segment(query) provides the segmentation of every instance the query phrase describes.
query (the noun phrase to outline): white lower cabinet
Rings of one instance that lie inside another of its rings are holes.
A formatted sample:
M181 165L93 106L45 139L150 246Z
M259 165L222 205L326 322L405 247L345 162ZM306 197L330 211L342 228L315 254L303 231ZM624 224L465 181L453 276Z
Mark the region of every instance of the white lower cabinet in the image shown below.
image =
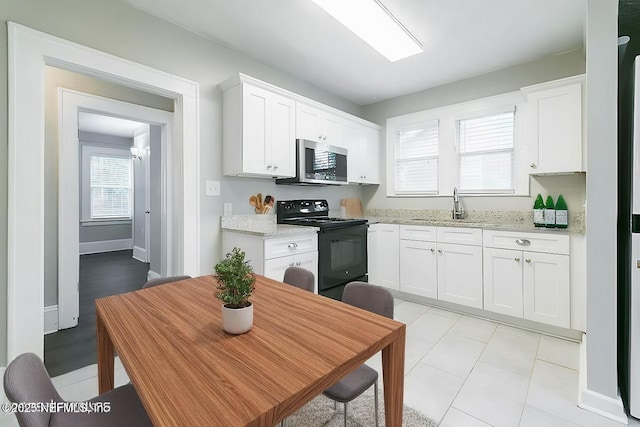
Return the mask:
M436 242L431 242L408 240L400 240L400 290L404 292L436 299L438 298L438 285L436 246Z
M569 236L549 233L521 233L484 230L484 309L499 313L566 328L570 328L570 283Z
M223 230L223 253L229 252L235 247L241 248L246 254L246 258L252 266L255 273L260 274L275 280L282 281L286 269L291 266L296 266L304 268L312 272L315 277L315 284L317 293L318 258L317 245L317 232L288 235L284 236L267 236L255 235Z
M264 260L264 276L280 281L283 281L285 270L289 267L294 266L304 268L313 272L317 276L318 255L317 251L275 258Z
M482 308L482 230L478 229L408 225L400 225L400 290L409 293L478 308Z
M562 255L539 253L525 253L525 263L523 276L524 280L524 319L536 321L566 328L570 328L570 268L568 255Z
M369 282L411 294L435 299L564 328L571 328L570 265L570 235L553 232L530 232L526 233L457 227L439 227L416 225L371 224L369 236Z
M399 225L393 224L371 224L370 228L375 235L375 248L368 251L369 265L372 267L369 273L369 282L378 285L392 289L399 290ZM369 243L373 239L369 237Z
M442 243L438 242L438 299L476 308L482 308L483 304L482 296L483 292L482 273L482 246L477 246Z
M490 248L484 248L484 309L494 312L517 317L523 317L523 282L522 273L523 255L521 251Z

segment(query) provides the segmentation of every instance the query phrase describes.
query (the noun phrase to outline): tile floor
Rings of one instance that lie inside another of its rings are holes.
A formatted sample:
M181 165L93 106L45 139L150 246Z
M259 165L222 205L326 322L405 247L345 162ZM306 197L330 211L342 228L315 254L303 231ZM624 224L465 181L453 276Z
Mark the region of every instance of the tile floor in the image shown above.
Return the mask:
M620 427L621 424L581 409L577 407L579 344L440 309L406 301L396 300L395 318L408 324L407 332L405 374L405 403L439 422L441 427ZM55 378L54 382L62 397L68 400L85 400L97 395L97 366L92 365ZM116 386L129 381L122 366L116 359ZM13 415L0 414L0 426L18 426ZM372 366L381 369L380 357L376 356L368 362ZM630 425L640 427L640 420L630 419Z

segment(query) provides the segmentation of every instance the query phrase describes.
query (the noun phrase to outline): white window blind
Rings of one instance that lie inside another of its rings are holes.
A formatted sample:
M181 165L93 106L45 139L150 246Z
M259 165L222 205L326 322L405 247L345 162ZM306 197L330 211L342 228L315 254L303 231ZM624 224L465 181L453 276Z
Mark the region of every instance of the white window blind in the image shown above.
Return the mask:
M90 203L91 219L126 218L131 218L131 159L126 157L118 157L102 155L90 155Z
M515 159L514 141L515 127L515 107L507 111L457 120L459 181L458 187L461 192L472 193L515 193L514 169Z
M401 127L396 129L395 148L395 193L422 194L436 194L438 190L438 167L439 145L439 124L437 119Z

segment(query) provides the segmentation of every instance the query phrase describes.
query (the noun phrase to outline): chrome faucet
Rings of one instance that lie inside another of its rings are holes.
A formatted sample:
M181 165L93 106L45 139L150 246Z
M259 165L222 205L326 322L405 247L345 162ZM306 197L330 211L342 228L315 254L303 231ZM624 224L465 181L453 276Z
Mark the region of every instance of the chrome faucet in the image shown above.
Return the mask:
M461 207L457 187L454 187L453 196L453 210L452 215L453 219L462 219L466 216L465 213Z

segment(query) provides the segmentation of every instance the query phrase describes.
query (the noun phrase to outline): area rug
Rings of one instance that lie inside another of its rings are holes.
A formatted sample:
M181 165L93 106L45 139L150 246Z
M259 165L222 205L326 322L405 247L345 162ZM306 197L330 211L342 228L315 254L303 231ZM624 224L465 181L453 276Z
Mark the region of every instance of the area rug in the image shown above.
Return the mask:
M343 404L338 403L337 410L334 410L334 402L321 394L295 413L286 418L285 427L344 427L344 421ZM347 427L375 427L373 386L363 394L348 404L348 410ZM403 410L403 427L437 427L436 422L413 409L404 405ZM385 426L383 394L380 389L379 396L379 426Z

